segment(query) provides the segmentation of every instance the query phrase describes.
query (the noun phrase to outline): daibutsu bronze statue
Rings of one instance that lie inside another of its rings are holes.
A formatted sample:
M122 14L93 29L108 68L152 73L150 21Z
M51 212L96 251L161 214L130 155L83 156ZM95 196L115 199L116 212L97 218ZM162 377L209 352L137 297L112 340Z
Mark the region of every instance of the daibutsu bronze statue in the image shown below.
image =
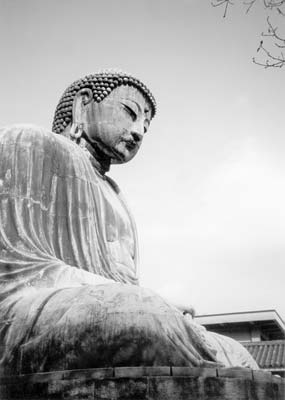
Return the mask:
M135 156L156 112L156 104L153 96L144 84L132 76L119 72L103 72L84 77L67 88L57 106L52 131L28 125L17 125L0 129L0 358L1 374L6 375L70 369L124 366L154 366L161 365L184 366L239 366L257 368L256 363L241 345L230 339L207 331L182 313L179 309L151 291L139 286L137 271L137 241L134 221L118 186L106 173L112 164L125 163Z

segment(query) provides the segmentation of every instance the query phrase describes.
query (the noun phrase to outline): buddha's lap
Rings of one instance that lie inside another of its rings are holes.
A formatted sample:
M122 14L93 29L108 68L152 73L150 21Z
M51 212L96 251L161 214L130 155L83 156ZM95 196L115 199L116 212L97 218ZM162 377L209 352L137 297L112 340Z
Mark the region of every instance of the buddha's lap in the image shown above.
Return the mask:
M159 336L163 330L170 334L182 335L183 327L186 334L191 334L191 328L189 323L178 310L170 305L162 298L151 291L151 290L132 285L113 283L115 284L89 285L83 286L79 288L65 288L58 291L52 295L46 303L38 316L32 332L30 338L36 337L47 333L51 330L57 330L60 335L67 336L82 335L82 331L92 329L92 333L100 331L107 338L131 330L134 334L136 330L141 335L143 330L148 335L154 334Z
M137 286L116 283L93 286L87 286L60 289L50 296L36 319L32 322L33 328L27 341L21 345L21 372L33 372L41 370L51 370L65 368L80 368L99 367L119 365L156 365L161 364L200 365L202 358L211 359L201 344L196 332L187 319L177 310L151 291Z

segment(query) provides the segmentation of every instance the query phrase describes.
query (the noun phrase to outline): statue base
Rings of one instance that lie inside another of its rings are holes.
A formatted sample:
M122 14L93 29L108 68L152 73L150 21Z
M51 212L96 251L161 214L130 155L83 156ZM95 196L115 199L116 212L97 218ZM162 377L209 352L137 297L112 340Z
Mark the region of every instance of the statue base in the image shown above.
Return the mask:
M0 379L0 400L58 400L62 399L75 400L85 399L93 400L209 400L285 400L285 379L276 376L272 376L270 372L256 371L240 368L201 368L179 367L163 367L126 367L60 371L14 376L5 376Z

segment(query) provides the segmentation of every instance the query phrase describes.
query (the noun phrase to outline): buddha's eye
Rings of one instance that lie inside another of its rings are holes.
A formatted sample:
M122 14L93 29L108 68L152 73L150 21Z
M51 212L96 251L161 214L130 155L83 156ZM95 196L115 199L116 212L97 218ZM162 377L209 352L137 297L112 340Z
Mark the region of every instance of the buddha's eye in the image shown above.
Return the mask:
M122 103L123 107L128 114L134 122L137 118L137 115L135 111L130 107L127 105Z

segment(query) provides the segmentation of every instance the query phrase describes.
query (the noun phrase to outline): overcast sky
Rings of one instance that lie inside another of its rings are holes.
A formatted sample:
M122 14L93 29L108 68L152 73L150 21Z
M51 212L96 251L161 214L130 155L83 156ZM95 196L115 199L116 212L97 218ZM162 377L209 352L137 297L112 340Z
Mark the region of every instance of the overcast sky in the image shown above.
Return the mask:
M113 167L110 173L122 189L130 205L136 220L139 235L141 264L140 268L141 284L151 288L176 302L194 306L198 314L267 309L275 308L285 319L284 287L285 279L285 182L284 95L285 69L265 70L250 62L257 48L259 34L265 27L265 18L261 10L254 10L246 16L237 6L226 19L222 19L222 10L212 8L208 0L0 0L1 95L0 124L31 123L50 128L55 106L66 86L76 79L104 68L117 67L135 75L148 85L157 99L158 111L138 156L127 165Z

